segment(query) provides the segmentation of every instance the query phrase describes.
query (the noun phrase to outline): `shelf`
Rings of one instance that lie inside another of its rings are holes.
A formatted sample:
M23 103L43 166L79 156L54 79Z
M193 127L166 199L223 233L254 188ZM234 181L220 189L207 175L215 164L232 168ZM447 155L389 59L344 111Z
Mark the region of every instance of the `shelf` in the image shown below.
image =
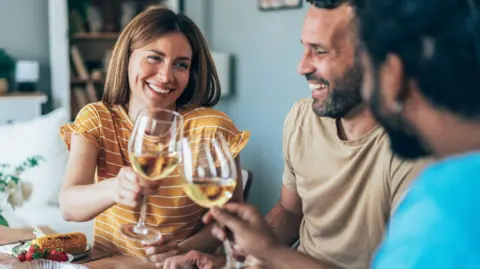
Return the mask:
M4 99L15 100L13 99L19 100L17 99L26 100L37 100L43 103L47 101L47 99L48 99L46 94L42 92L9 92L4 94L0 94L0 99Z
M72 37L73 40L114 40L118 39L119 35L119 33L76 33L78 34L74 34Z

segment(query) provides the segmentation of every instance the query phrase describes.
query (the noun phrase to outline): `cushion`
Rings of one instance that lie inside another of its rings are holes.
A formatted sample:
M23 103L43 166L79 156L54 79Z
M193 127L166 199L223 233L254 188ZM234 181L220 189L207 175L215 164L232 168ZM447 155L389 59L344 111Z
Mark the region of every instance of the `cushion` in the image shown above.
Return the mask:
M0 126L0 163L6 163L15 166L20 164L29 157L39 155L43 157L46 161L41 161L37 167L29 168L20 176L21 180L26 180L31 182L33 190L29 200L25 204L32 204L43 205L56 203L62 180L64 176L65 167L68 156L68 151L64 143L59 134L59 130L60 126L68 122L68 112L64 109L57 109L48 114L29 121L19 122L8 125L4 125Z

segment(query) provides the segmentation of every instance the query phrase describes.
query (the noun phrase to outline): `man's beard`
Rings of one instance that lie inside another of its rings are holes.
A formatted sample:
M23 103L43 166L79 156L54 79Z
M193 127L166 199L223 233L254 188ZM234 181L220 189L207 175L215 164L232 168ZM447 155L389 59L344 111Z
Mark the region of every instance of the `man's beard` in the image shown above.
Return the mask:
M314 100L312 107L314 111L319 117L342 118L349 114L354 109L363 103L360 92L361 82L363 72L362 67L359 61L355 60L353 66L349 68L341 78L334 80L335 88L330 91L327 98L323 101ZM328 90L331 84L330 82L313 74L307 74L306 76L307 80L319 82L318 83L327 85Z
M385 111L382 107L382 99L378 84L378 79L376 79L374 88L372 91L371 101L369 105L374 116L378 122L382 125L389 137L392 151L400 157L407 159L414 159L424 157L432 154L431 150L420 138L415 132L412 126L404 117L399 114L393 114L387 115L381 111Z

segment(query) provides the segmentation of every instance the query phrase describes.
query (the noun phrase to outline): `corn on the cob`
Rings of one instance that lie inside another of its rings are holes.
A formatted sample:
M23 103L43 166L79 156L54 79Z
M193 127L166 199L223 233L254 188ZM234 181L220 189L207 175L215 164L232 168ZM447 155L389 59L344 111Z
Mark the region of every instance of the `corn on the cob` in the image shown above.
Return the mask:
M85 234L78 232L71 232L73 233L60 234L48 235L36 238L35 242L41 249L48 250L59 248L63 249L64 252L72 254L76 254L84 252L86 249L87 244L87 240Z

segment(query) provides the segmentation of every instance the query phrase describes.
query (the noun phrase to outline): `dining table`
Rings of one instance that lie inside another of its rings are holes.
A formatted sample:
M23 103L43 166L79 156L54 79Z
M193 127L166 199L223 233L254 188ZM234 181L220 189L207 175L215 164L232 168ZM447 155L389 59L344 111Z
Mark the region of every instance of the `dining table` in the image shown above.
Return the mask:
M133 268L131 269L140 268L155 268L153 264L139 258L130 256L126 256L116 253L109 252L101 248L95 247L94 244L86 256L72 261L75 264L80 264L91 269L122 269ZM0 226L0 247L5 245L20 244L35 238L32 227L24 228L12 228L4 226ZM16 262L16 257L9 255L0 253L0 265L2 264ZM57 234L54 230L46 226L40 226L39 228L46 234Z

